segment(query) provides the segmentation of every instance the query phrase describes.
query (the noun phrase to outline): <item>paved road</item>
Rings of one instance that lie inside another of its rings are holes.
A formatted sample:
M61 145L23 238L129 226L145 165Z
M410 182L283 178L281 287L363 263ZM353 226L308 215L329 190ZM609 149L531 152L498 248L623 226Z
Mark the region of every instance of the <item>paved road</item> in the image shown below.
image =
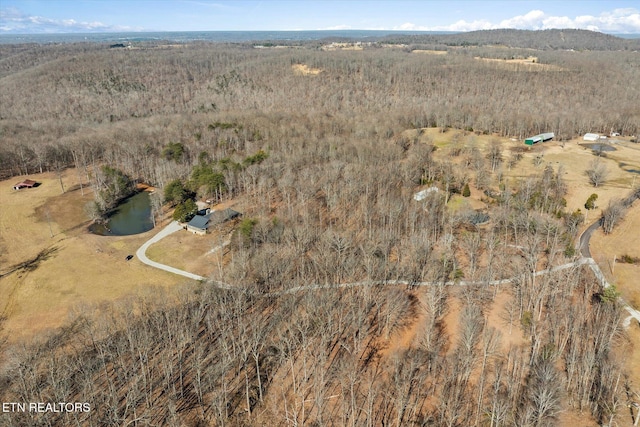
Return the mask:
M180 225L177 221L173 221L140 247L136 253L137 258L143 263L156 268L176 274L192 279L202 281L208 280L207 278L163 264L150 260L146 255L146 251L152 244L173 233L182 229Z
M581 255L586 258L591 258L589 243L591 237L594 231L600 227L602 223L601 218L599 220L590 225L581 235L579 241L579 250Z
M591 256L589 245L590 239L594 231L598 229L602 224L602 220L599 219L588 227L582 234L579 239L579 250L583 260L584 259L589 260L589 266L604 289L610 286L601 270ZM636 310L625 300L621 297L619 297L619 301L623 307L629 314L623 324L624 328L630 326L632 317L640 323L640 311ZM625 204L629 207L636 198L640 198L640 191L635 191L632 195L627 198Z

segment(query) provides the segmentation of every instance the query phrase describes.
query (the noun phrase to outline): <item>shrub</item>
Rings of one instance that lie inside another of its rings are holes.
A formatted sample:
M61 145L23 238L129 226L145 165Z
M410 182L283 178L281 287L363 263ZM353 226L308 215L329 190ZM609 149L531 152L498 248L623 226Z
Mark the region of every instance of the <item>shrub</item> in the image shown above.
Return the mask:
M250 218L246 218L241 221L239 225L238 230L241 236L245 239L250 240L253 234L253 230L258 222L256 219Z
M604 303L612 303L616 301L620 295L620 294L615 286L616 285L611 285L606 288L605 287L599 295L600 301Z
M569 242L566 246L564 252L565 257L570 258L571 258L576 255L576 251L575 247L572 242Z
M191 199L187 199L187 200L177 205L172 217L175 220L181 222L186 222L190 220L194 217L197 212L197 206L195 202Z
M596 203L595 203L598 198L598 195L594 193L592 194L591 194L585 203L584 207L588 210L591 210L596 208Z
M470 189L468 184L465 184L465 185L462 192L462 196L465 197L470 197L471 194Z
M625 254L620 257L619 262L623 263L632 264L640 263L640 258L631 256L632 255Z
M183 144L170 142L162 149L162 154L165 159L170 160L177 162L181 160L184 154L185 150Z
M248 166L255 164L258 164L265 160L268 156L268 154L262 150L259 150L257 153L251 156L246 157L242 162L245 167Z
M183 184L180 179L176 179L167 184L164 190L164 196L165 202L175 204L181 203L185 201L188 196L187 190L184 188Z

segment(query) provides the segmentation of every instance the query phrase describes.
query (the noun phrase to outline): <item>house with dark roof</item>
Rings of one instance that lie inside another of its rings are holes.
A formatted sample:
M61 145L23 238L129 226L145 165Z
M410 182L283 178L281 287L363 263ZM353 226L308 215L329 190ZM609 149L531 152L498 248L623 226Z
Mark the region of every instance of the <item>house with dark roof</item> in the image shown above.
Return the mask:
M240 213L234 210L228 208L220 211L213 211L205 215L196 215L188 222L186 227L188 231L190 231L195 234L203 235L207 233L208 228L225 222L240 216Z
M29 179L25 179L25 180L19 183L15 184L13 188L16 190L19 190L25 188L32 188L37 186L38 184L37 182Z
M188 222L186 227L188 231L194 232L192 233L197 234L203 235L206 234L209 224L211 213L206 215L196 215Z

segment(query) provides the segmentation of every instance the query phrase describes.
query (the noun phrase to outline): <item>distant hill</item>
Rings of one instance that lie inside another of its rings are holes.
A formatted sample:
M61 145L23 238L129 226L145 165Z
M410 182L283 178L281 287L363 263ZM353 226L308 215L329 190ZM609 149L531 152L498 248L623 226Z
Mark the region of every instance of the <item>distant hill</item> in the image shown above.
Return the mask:
M432 35L403 35L386 37L384 41L408 43L424 43L451 46L483 46L498 45L516 48L527 48L545 50L592 50L596 51L611 50L640 50L640 39L634 39L622 38L611 35L593 31L574 29L557 29L530 31L532 30L499 29L497 30L486 30L454 34Z

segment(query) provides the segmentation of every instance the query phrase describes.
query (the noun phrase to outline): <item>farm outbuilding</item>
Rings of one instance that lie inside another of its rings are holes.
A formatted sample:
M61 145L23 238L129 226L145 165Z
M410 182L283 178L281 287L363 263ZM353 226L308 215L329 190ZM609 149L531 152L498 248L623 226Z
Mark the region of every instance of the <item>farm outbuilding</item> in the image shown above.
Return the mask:
M533 145L540 142L545 142L550 140L554 138L555 134L552 132L547 132L549 133L544 133L530 137L530 138L525 139L525 144L528 145Z
M600 135L595 133L587 133L583 136L583 140L586 141L596 141L600 139Z
M440 190L437 187L433 186L428 188L414 194L413 198L417 201L421 201L425 199L431 193L436 193Z
M25 180L19 183L15 184L13 188L16 190L19 190L23 188L32 188L38 185L37 182L29 179L25 179Z

